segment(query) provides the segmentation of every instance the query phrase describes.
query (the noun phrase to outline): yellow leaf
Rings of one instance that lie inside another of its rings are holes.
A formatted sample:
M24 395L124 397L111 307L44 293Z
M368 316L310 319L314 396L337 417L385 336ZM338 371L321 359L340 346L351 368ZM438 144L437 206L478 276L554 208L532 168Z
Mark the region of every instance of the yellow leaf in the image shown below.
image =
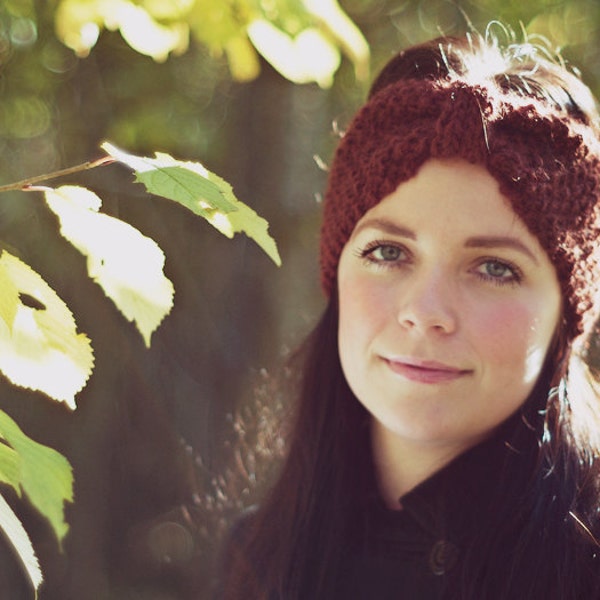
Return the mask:
M173 306L174 289L171 281L164 276L163 269L165 257L159 246L132 226L118 219L96 212L102 203L99 197L89 190L76 186L63 186L53 190L49 189L45 193L46 201L51 210L59 217L62 235L87 257L88 274L94 279L127 319L134 322L148 347L151 336Z
M154 19L170 20L186 18L194 4L195 0L143 0L143 7Z
M75 396L84 386L93 369L93 354L89 340L84 334L77 334L75 321L67 306L39 275L19 259L4 251L0 257L0 266L4 269L19 292L20 298L12 329L0 320L0 369L9 380L17 385L42 392L57 400L65 402L71 409L75 408Z
M257 19L248 26L248 36L260 54L278 71L286 78L296 83L307 83L313 81L317 82L321 87L330 87L333 81L333 77L340 64L341 58L339 50L318 30L314 28L306 28L293 38L289 35L265 19Z
M238 0L234 1L196 0L190 13L188 21L195 38L215 52L221 52L228 42L239 35L254 17L257 9L249 3Z
M163 25L154 20L150 14L141 6L137 6L130 2L123 2L115 18L118 24L121 34L127 43L135 50L140 53L151 57L158 62L164 62L168 57L170 52L181 53L187 51L189 40L189 28L185 22L177 22L167 25Z
M0 264L0 319L2 319L8 327L10 332L12 329L14 321L16 316L19 304L19 292L13 282L4 266Z
M225 49L232 77L236 80L242 82L250 81L256 78L260 72L260 64L256 52L247 37L238 36L233 38L226 44Z
M302 0L306 9L316 17L340 43L345 52L351 59L354 64L356 75L359 80L366 81L369 75L370 52L368 42L355 24L341 8L336 0Z
M112 13L118 7L122 0L62 0L55 11L55 26L57 37L77 54L82 57L87 56L96 43L101 30L105 23L105 13Z
M133 49L158 61L165 61L171 52L182 53L187 50L189 42L189 28L185 21L171 21L166 24L159 23L147 9L129 0L63 0L57 8L55 15L55 24L58 38L80 56L87 56L96 43L102 29L119 30L124 39ZM156 2L152 8L157 9ZM160 10L158 16L165 12Z

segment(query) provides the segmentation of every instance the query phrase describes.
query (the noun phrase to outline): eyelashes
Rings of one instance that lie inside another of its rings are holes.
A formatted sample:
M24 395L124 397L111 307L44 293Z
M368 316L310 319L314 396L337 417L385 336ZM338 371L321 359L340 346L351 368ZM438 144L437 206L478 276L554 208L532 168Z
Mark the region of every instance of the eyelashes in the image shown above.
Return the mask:
M384 263L394 263L399 262L403 254L408 255L407 251L402 245L379 241L375 241L368 244L364 249L360 250L356 253L358 257L375 264Z
M480 277L497 285L517 284L521 283L523 276L522 271L515 265L509 261L491 257L482 260L477 268L477 272Z
M356 256L364 262L367 266L385 270L407 268L413 263L412 254L403 244L381 240L375 240L355 252ZM493 256L484 256L478 258L469 270L482 281L501 286L506 285L519 285L523 279L523 272L517 265L506 259Z

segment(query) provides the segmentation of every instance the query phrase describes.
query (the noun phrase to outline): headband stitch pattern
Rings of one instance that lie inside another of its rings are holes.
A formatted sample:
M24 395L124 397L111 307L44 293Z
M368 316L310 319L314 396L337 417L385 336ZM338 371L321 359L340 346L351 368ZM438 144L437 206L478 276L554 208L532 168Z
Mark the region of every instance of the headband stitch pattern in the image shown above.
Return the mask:
M502 90L495 86L471 85L459 80L443 81L409 79L389 84L377 92L358 112L340 143L331 166L325 197L320 247L321 283L327 296L331 296L337 284L337 269L340 255L356 224L364 214L397 188L399 184L411 178L429 158L458 158L483 166L498 181L500 190L508 199L514 211L537 238L556 269L563 296L565 333L569 340L590 329L597 317L600 274L600 166L597 133L580 120L557 110L550 103Z

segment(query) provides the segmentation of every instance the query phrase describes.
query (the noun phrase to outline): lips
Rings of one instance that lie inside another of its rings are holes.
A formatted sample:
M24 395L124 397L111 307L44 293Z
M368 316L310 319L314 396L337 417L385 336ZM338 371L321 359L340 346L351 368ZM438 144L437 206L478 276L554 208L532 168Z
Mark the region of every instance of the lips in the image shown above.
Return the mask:
M470 374L471 370L465 370L435 361L399 358L390 359L384 358L384 361L388 366L392 372L405 378L412 381L429 384L444 383L448 383L454 381Z

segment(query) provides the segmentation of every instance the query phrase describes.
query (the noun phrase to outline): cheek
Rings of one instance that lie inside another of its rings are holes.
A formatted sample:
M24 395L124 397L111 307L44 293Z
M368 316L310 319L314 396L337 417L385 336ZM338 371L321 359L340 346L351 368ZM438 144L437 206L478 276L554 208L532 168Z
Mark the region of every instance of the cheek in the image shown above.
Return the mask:
M512 302L496 305L493 311L482 314L473 313L473 333L481 340L480 347L482 358L500 372L514 379L521 378L525 382L534 381L539 374L554 332L557 316L543 306L539 306L534 302Z
M338 290L339 306L340 332L350 332L361 337L368 336L382 327L389 317L389 295L385 290L385 286L378 286L359 276L345 278L340 281Z
M366 284L362 277L347 277L340 279L338 288L339 308L339 331L338 335L339 351L343 366L348 367L353 363L355 369L358 365L361 357L367 349L371 341L384 325L386 319L385 302L384 294L375 286Z

